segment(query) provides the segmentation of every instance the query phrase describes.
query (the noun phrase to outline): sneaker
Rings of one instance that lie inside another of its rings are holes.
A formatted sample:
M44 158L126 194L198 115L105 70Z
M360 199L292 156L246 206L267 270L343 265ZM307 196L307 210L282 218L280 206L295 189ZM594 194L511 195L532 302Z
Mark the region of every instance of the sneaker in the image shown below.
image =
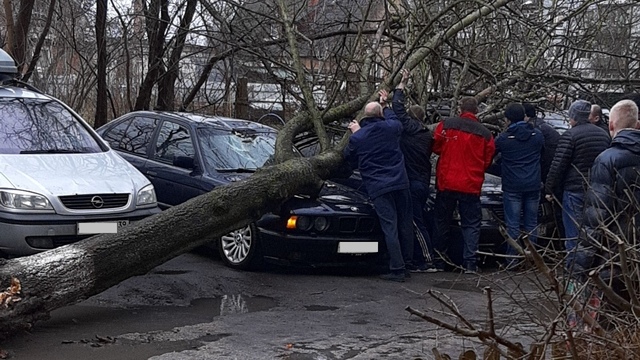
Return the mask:
M409 271L412 273L424 273L428 272L428 268L424 263L423 265L413 266L408 267Z
M464 274L476 275L477 273L477 269L466 269L464 272Z
M400 274L391 272L389 273L380 275L380 278L383 280L399 282L405 282L405 275L404 273Z
M444 272L444 269L433 267L429 267L423 272L429 273Z

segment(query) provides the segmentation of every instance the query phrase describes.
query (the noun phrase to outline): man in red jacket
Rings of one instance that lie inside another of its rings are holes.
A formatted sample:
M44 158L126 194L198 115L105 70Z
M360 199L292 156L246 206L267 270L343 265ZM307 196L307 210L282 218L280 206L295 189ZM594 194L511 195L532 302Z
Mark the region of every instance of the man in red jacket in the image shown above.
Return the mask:
M436 260L434 264L438 270L443 271L445 263L442 257L446 254L449 241L450 228L456 206L459 213L463 239L463 263L466 273L476 273L477 269L476 253L478 249L481 221L481 210L480 195L485 172L491 163L495 150L494 140L490 131L477 120L478 105L477 100L473 97L463 97L459 104L460 113L459 117L450 117L439 123L434 133L433 152L439 156L436 169L436 184L437 192L434 211L435 219L435 231L434 246L437 253Z

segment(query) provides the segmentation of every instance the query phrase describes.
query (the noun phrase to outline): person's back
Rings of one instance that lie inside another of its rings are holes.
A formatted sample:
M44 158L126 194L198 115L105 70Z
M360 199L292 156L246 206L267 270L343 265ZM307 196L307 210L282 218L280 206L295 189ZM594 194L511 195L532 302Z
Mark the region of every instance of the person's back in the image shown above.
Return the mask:
M536 129L530 124L523 121L510 125L505 132L500 135L496 140L496 149L501 153L502 171L502 189L505 191L515 192L530 191L539 191L541 187L541 170L540 165L541 153L544 143L544 139L540 130Z
M479 122L474 112L462 110L460 116L447 118L438 124L434 133L434 141L433 152L439 155L436 169L437 187L438 191L453 191L477 195L480 194L485 172L491 163L495 149L494 139L490 131Z
M524 103L523 105L528 122L541 131L544 139L544 151L543 151L540 163L541 169L541 176L542 182L545 182L560 138L560 135L557 130L547 123L542 119L538 117L535 105L530 103Z
M577 192L584 193L586 189L586 183L589 171L596 157L610 145L610 136L601 128L588 122L584 121L577 123L561 135L560 140L556 149L556 153L549 172L546 183L547 193L550 195L557 186L562 186L565 191Z
M368 117L363 119L360 124L361 128L350 137L345 153L349 158L352 154L357 155L357 167L360 171L368 195L372 198L390 191L408 188L408 180L405 168L404 160L399 143L402 130L402 126L391 109L385 109L385 114L390 120L380 117Z
M640 220L640 212L637 205L640 201L640 135L638 117L638 108L631 100L624 100L617 103L611 110L609 128L613 136L611 147L601 153L596 159L591 170L589 189L585 195L584 210L584 231L581 233L576 252L575 260L570 265L573 275L580 280L584 280L591 269L600 267L599 276L619 293L624 293L624 284L619 278L620 268L618 252L621 248L617 239L629 244L634 242ZM604 233L603 228L616 235L616 239ZM634 252L633 247L625 247Z

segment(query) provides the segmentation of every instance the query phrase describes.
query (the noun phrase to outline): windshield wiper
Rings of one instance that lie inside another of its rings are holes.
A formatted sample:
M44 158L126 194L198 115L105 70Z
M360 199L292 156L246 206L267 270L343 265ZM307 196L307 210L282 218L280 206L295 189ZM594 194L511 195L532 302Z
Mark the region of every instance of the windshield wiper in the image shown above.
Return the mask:
M257 169L239 168L225 168L221 169L217 168L215 169L217 172L224 173L230 172L243 173L254 173L256 170Z
M45 150L24 150L20 151L20 154L45 154L50 153L48 154L63 153L86 153L86 151L79 150L63 149L49 149Z

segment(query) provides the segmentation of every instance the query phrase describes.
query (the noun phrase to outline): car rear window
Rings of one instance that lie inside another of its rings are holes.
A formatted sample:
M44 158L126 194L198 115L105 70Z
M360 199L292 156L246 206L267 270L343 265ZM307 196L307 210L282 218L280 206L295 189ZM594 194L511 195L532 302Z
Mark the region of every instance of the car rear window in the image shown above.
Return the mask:
M18 98L0 99L0 154L66 153L87 153L102 152L103 150L91 134L78 120L74 115L58 102L53 100Z

